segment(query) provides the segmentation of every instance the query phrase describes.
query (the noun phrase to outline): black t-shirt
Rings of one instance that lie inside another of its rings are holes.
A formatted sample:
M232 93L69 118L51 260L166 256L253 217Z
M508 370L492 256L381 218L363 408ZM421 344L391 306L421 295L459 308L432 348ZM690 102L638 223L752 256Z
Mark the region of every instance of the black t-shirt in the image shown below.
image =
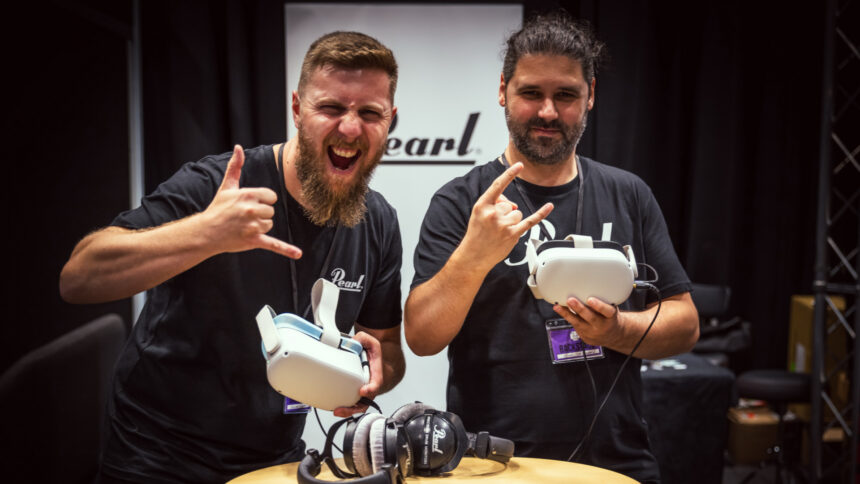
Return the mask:
M378 192L368 192L366 219L353 228L317 227L307 220L297 202L288 196L270 145L246 150L240 187L268 187L278 194L270 235L286 241L288 219L294 243L303 249L303 257L296 261L299 308L294 308L289 258L262 249L216 255L148 291L145 306L118 363L109 410L109 435L104 459L106 472L118 477L146 482L219 482L260 467L301 459L305 447L301 437L306 415L284 415L284 398L269 386L255 315L267 303L278 313L291 312L313 318L309 311L311 286L321 275L341 287L336 317L340 331L349 332L355 322L370 328L391 328L401 323L400 270L402 247L395 211ZM219 188L231 152L188 163L143 200L140 208L120 214L111 225L135 229L157 226L205 210ZM331 247L330 263L322 266Z
M549 303L535 299L526 283L528 274L524 246L530 237L547 239L537 226L524 235L506 259L490 270L466 317L463 327L449 346L448 410L461 416L468 430L483 431L526 444L568 444L571 453L584 434L597 406L584 362L552 365L546 327L547 320L560 318ZM544 187L516 180L529 200L523 200L515 185L509 185L504 193L527 217L529 204L536 209L550 201L556 206L542 224L552 238L559 239L575 232L578 194L584 180L582 234L601 240L605 223L612 223L610 240L633 247L637 262L652 265L660 275L657 284L664 298L690 290L690 283L674 252L661 211L648 186L633 174L581 157L582 175L562 186ZM630 359L598 419L580 462L615 470L642 481L658 478L657 464L651 454L641 408L640 359ZM435 193L424 219L414 259L415 273L412 288L433 277L444 265L465 234L474 203L504 170L502 163L493 160L448 183ZM595 379L599 405L626 356L605 348L605 358L588 362ZM637 288L621 309L640 310L656 297Z

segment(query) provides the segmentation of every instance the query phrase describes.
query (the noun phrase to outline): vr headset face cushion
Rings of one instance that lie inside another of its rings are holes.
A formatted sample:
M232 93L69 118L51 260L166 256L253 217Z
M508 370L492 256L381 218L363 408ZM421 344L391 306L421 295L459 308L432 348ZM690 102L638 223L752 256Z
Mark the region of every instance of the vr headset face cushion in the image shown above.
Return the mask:
M355 468L353 470L361 476L367 476L373 474L376 470L371 456L370 443L370 434L372 426L376 421L384 425L385 417L381 414L373 413L361 416L356 423L352 441L351 450L352 460Z

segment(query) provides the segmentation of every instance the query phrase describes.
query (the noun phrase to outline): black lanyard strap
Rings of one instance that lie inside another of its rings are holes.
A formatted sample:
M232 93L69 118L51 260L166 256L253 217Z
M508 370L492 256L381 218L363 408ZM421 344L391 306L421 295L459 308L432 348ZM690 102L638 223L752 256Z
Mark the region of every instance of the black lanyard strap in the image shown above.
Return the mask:
M575 156L575 161L577 169L577 175L580 181L577 197L577 202L575 226L575 233L582 236L582 220L585 180L585 176L582 169L579 156ZM525 203L528 209L532 214L536 211L530 200L518 182L518 178L514 178L513 182L514 186ZM542 223L539 222L538 224L543 235L549 240L553 239L548 232ZM507 168L511 167L504 153L497 159ZM531 214L524 214L525 217Z
M281 192L280 197L283 202L285 211L287 238L287 243L294 245L289 219L288 195L285 184L285 177L283 167L283 157L284 147L286 143L282 143L279 150L277 162L278 171L281 175L281 179L278 185ZM289 261L292 290L292 295L293 309L298 315L299 305L296 261L290 257ZM331 261L340 226L337 225L333 237L319 275L319 278L323 278ZM303 319L307 319L311 309L310 301L302 315Z

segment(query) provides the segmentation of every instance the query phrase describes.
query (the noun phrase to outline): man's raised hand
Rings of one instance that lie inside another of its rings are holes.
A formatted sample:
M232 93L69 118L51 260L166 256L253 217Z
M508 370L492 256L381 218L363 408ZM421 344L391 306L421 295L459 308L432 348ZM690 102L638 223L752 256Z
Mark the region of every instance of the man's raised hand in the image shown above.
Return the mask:
M547 216L553 209L552 203L547 203L528 217L524 219L516 204L506 198L502 193L523 168L522 163L516 163L494 180L492 184L478 199L473 207L466 234L462 245L473 258L474 262L488 269L502 260L508 255L522 235Z
M216 247L218 252L239 252L259 248L269 250L294 259L301 257L301 250L276 238L266 235L273 226L274 205L277 201L277 194L269 188L240 188L239 182L245 158L242 146L236 145L227 166L223 180L214 198L203 213L207 225L206 230L212 235L209 239Z

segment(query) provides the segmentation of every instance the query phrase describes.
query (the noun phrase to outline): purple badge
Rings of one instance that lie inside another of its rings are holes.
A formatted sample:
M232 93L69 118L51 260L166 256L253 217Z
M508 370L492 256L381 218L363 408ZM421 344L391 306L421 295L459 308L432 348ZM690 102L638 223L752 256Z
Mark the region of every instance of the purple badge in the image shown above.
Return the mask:
M575 361L583 361L586 357L590 359L604 358L603 347L590 345L581 340L581 339L571 325L561 318L547 321L546 326L548 338L553 364L565 363Z
M305 414L309 412L310 406L291 399L289 397L285 397L283 409L283 414Z

